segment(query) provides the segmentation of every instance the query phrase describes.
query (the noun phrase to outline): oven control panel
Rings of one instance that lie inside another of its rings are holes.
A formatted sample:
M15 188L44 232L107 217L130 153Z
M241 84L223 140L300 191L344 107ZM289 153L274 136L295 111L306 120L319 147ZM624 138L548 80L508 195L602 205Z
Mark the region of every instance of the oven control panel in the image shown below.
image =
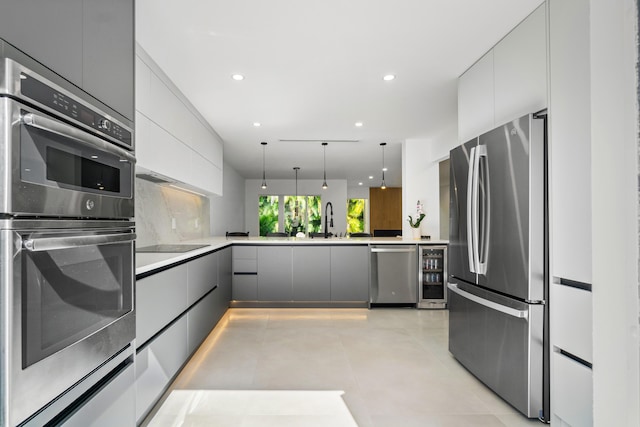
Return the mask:
M132 148L132 132L117 123L112 119L101 114L87 107L83 104L75 99L53 88L30 76L23 73L20 77L21 79L21 91L22 95L63 115L87 126L96 132L107 137L130 149Z

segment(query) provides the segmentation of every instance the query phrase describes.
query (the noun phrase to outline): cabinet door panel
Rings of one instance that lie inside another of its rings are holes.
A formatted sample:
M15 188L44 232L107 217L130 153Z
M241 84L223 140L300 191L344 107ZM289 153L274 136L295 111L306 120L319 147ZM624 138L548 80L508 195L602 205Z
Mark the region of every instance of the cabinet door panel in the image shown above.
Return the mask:
M590 54L589 3L577 0L565 1L550 2L550 98L551 112L549 119L551 238L553 276L588 283L592 283L591 262L592 247L591 170L591 137Z
M93 395L90 396L90 399L67 419L61 425L65 427L97 427L120 426L132 426L136 423L135 414L135 376L134 365L132 362L129 366L112 379Z
M293 301L330 301L330 247L308 247L293 247Z
M225 301L226 307L228 307L232 296L232 247L228 247L218 252L218 284L220 291L222 300Z
M82 58L83 46L83 0L29 1L11 1L2 1L0 16L0 38L2 38L77 86L82 88L82 78L83 62Z
M462 75L458 81L458 139L463 142L493 128L495 123L494 116L494 59L492 50L487 53Z
M291 247L258 247L258 301L292 301L292 257Z
M136 281L136 337L137 347L141 345L186 310L188 306L187 299L187 286L185 282L187 275L187 263Z
M187 322L187 316L184 316L155 339L136 356L136 418L139 422L148 413L170 383L174 376L184 364L188 357L187 338L188 333Z
M194 260L188 263L188 304L191 305L213 288L214 286L218 284L218 253L213 253Z
M210 332L219 318L219 310L216 309L215 300L218 294L218 289L215 289L204 298L189 311L187 315L188 319L188 354L193 353Z
M254 274L250 275L234 274L232 288L232 299L238 301L256 301L258 298L257 284L258 282L257 278L258 276Z
M369 301L369 250L368 246L333 246L331 249L331 301Z
M84 0L84 19L82 55L83 59L83 88L89 93L126 117L133 121L134 112L134 0Z
M253 259L253 260L257 259L257 246L232 246L232 250L234 262L236 259Z
M500 125L527 114L539 111L547 107L546 12L545 4L536 10L494 47L495 114L495 124Z

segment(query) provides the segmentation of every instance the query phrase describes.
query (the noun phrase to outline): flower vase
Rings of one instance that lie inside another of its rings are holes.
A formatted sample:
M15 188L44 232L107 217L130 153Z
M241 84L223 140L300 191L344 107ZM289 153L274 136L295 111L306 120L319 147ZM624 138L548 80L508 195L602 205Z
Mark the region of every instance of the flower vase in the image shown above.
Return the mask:
M412 226L412 235L414 240L420 240L421 238L421 229L420 227L414 228Z

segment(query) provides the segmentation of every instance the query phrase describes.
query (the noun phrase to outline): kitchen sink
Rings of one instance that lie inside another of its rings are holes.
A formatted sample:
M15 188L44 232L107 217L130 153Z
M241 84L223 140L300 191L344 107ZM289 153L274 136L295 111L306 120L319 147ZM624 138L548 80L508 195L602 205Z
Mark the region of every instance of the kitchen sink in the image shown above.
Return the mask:
M202 248L209 246L205 244L159 244L138 248L136 248L136 252L141 253L182 253Z

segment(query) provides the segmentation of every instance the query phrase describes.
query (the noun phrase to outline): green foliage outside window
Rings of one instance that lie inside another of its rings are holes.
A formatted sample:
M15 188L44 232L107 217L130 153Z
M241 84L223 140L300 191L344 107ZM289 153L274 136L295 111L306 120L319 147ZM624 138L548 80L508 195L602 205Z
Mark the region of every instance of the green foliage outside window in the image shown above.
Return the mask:
M308 233L315 232L319 232L321 228L321 200L320 196L298 196L298 223L297 228L294 223L295 211L295 196L284 196L285 210L284 226L285 232L292 234L299 232Z
M348 199L347 214L347 230L349 233L360 232L365 232L365 221L364 217L365 205L365 199Z
M259 214L260 236L265 236L271 232L277 232L282 224L285 233L293 235L298 232L320 232L322 220L321 213L321 196L298 196L298 226L293 225L296 196L267 196L261 195L259 198ZM279 212L279 204L284 202L284 217L281 225L280 223Z
M270 232L277 232L279 228L278 220L279 220L279 196L259 196L259 214L260 236L266 236Z

